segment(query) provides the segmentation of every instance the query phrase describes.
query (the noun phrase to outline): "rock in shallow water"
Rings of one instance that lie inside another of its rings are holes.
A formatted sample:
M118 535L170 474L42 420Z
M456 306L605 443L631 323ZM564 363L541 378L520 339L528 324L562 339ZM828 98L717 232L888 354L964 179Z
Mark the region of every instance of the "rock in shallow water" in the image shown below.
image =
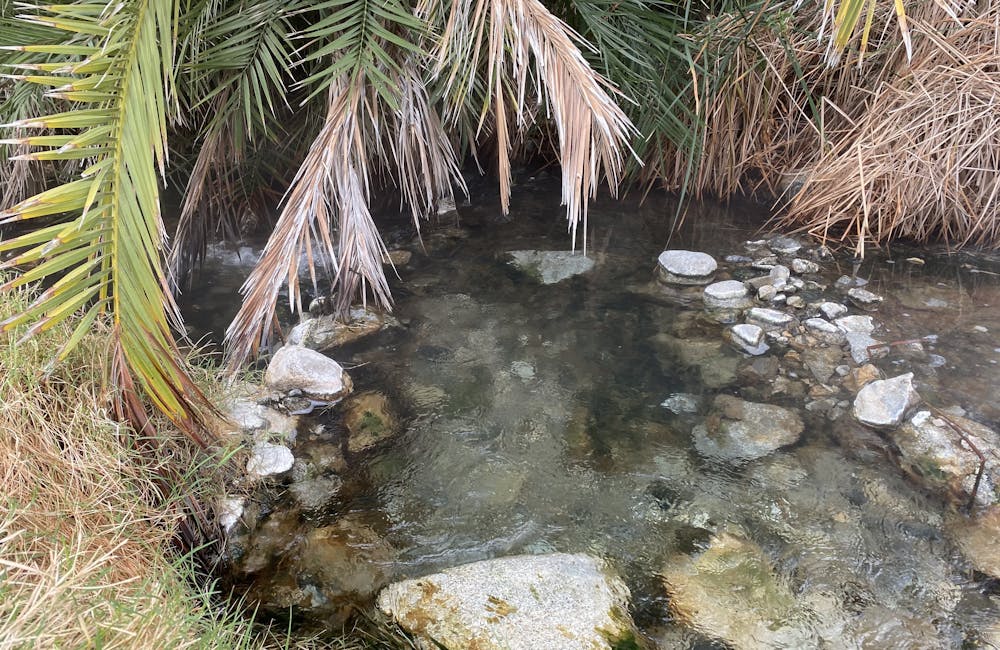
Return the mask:
M377 312L362 308L351 308L348 322L341 322L331 315L321 315L304 321L292 329L288 337L287 344L298 345L320 351L324 351L350 343L381 330L386 324L385 318Z
M517 250L506 253L510 258L510 264L524 273L542 284L549 285L557 283L574 276L590 271L595 265L595 260L579 252L562 251Z
M705 253L682 250L668 250L662 252L658 258L658 266L661 279L668 284L687 285L701 285L708 284L717 268L717 263L713 257Z
M730 460L750 460L762 457L781 447L795 443L803 430L803 423L797 414L788 409L768 404L748 402L729 395L720 395L715 398L713 412L704 423L695 427L693 431L696 448L702 455Z
M744 283L734 280L727 280L709 284L704 290L703 300L707 309L741 309L748 308L751 302L748 296L748 291Z
M737 535L723 533L712 538L706 550L694 557L682 556L672 558L661 573L670 597L670 606L676 617L708 637L720 640L737 650L755 650L763 648L797 648L816 647L816 642L807 631L793 626L797 605L792 592L773 572L769 562L760 547Z
M247 474L253 478L262 478L283 473L291 469L295 461L292 453L286 446L263 442L254 445L246 467Z
M419 638L425 648L465 648L481 650L585 650L622 647L635 638L635 630L628 612L629 591L620 578L613 575L602 560L585 554L550 554L546 555L508 557L458 566L436 574L392 584L379 593L378 607Z
M795 317L777 310L766 308L751 308L747 314L747 322L757 325L767 331L775 331L784 329L788 327L795 321Z
M336 401L351 391L352 385L350 378L337 362L316 351L298 345L285 345L274 355L265 373L264 380L269 389L282 393L286 393L292 390L300 390L307 397L324 401Z
M769 346L764 342L764 330L757 325L747 324L739 324L734 326L730 330L730 339L738 348L751 355L758 356L765 353L769 350Z
M912 385L913 373L908 373L890 379L873 381L862 388L855 398L853 410L855 416L861 423L876 428L889 428L897 426L902 422L907 412L920 401L920 397Z

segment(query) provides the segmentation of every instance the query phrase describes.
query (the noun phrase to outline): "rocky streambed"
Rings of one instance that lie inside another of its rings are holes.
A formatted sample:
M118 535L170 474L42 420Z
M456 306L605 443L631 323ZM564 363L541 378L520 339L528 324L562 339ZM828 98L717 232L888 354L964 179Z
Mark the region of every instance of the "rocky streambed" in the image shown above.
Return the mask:
M390 238L403 282L393 317L357 307L349 324L335 324L320 300L274 356L260 386L244 386L228 405L247 452L245 484L218 501L228 578L267 614L337 631L357 607L378 609L432 647L467 648L889 648L999 647L1000 641L1000 458L996 318L1000 313L1000 288L987 258L941 265L923 251L853 262L815 243L787 236L754 239L752 229L705 224L663 251L656 207L619 206L618 220L598 215L589 254L537 248L563 238L528 205L514 224L496 224L490 207L464 208L460 227L444 221L413 241L402 226Z

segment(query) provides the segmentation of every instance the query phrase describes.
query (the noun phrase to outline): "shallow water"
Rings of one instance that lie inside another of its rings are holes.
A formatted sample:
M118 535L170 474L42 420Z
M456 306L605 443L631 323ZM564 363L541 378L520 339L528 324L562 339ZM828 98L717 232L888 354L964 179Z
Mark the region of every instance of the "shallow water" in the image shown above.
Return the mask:
M462 563L510 554L586 551L608 559L633 590L633 616L643 632L663 648L715 647L673 618L659 575L671 557L702 548L712 532L735 531L758 543L804 607L797 647L972 647L1000 618L1000 588L970 569L943 529L949 507L910 482L886 456L839 432L826 416L801 410L809 397L770 394L743 373L743 356L721 342L722 327L701 318L701 303L673 299L652 281L656 256L667 244L675 203L667 196L597 202L590 210L588 249L599 262L593 271L555 285L541 286L507 265L500 253L517 249L565 249L569 245L554 180L545 176L523 180L514 196L510 221L500 218L492 187L477 188L458 225L448 220L424 227L423 249L404 220L388 219L389 246L408 247L415 255L394 283L396 326L332 354L352 370L356 390L382 389L404 414L404 432L373 455L341 472L346 486L324 514L294 515L296 536L350 514L365 520L394 550L378 560L377 582L417 576ZM898 249L869 257L858 271L886 301L876 317L886 325L883 340L939 335L923 355L897 350L877 362L886 374L915 371L921 395L937 406L959 405L984 424L998 424L1000 375L1000 264L988 256L949 256L942 250ZM710 397L721 391L797 409L807 424L800 442L758 460L737 465L704 459L692 445L691 430L702 414L675 415L659 404L673 393ZM753 203L696 203L669 247L706 251L717 257L739 253L768 215ZM207 273L184 307L196 333L224 328L245 267L224 264ZM852 271L849 261L825 262L825 281ZM307 446L326 434L302 434L298 444ZM328 431L337 431L337 415L322 416ZM914 254L928 261L922 267L903 261Z

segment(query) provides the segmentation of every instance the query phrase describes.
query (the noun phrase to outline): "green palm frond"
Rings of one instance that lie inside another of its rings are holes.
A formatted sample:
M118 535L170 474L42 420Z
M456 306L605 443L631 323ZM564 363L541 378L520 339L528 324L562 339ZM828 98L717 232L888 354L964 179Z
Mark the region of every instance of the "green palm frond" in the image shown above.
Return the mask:
M5 331L30 323L25 338L75 316L80 321L58 357L64 357L101 316L110 316L113 341L113 377L123 393L123 413L145 428L147 420L137 392L142 389L154 405L198 440L198 427L212 413L204 398L190 380L171 333L171 325L180 325L180 316L167 290L160 262L164 235L160 213L158 172L162 173L166 159L166 103L171 81L174 5L171 0L138 0L114 5L92 2L40 7L22 19L67 32L67 45L25 45L19 50L51 55L48 63L24 64L22 81L48 87L47 95L71 104L71 110L19 120L9 127L50 130L54 135L23 138L20 143L39 149L25 157L36 160L83 160L85 165L78 178L45 191L0 213L0 223L44 224L0 245L0 251L22 251L1 266L27 269L3 288L9 289L40 280L48 286L26 310L0 324Z

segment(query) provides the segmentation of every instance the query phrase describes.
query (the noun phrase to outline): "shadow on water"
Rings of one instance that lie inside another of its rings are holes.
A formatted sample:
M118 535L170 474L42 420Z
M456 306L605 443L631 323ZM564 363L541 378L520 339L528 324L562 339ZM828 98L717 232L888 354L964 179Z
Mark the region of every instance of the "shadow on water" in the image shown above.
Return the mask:
M746 372L749 361L720 342L721 327L699 317L701 304L676 301L651 282L656 256L664 247L675 205L667 196L599 202L591 208L587 248L599 264L587 274L545 287L511 268L499 254L516 249L566 249L568 242L552 178L526 179L514 197L511 220L501 218L490 188L475 188L472 206L460 207L460 225L447 220L424 227L421 243L403 219L386 218L388 246L413 250L413 259L393 281L398 325L332 354L352 369L356 390L386 392L398 413L403 433L375 449L352 455L344 447L339 413L327 413L305 427L294 450L332 490L322 507L309 511L289 492L260 510L269 546L249 541L241 548L245 586L277 611L290 606L325 621L336 619L333 592L364 601L382 584L468 562L510 554L585 551L607 558L630 583L635 621L663 647L719 648L675 619L660 575L677 557L702 551L718 531L736 531L756 543L814 618L802 622L813 639L851 638L868 647L956 647L998 616L997 586L972 574L942 531L945 506L924 494L882 455L851 447L825 416L802 412L807 427L799 443L754 461L737 465L702 458L692 445L692 428L705 417L705 398L695 413L673 414L659 404L670 395L684 393L700 399L724 393L759 399L764 381ZM886 337L901 339L939 334L931 360L894 355L881 363L887 372L915 371L925 397L940 405L958 405L982 421L997 422L1000 342L992 330L1000 311L999 263L989 257L955 257L901 249L872 256L860 268L870 287L888 298L878 317L886 323ZM670 247L740 255L768 215L752 203L713 204L694 204ZM247 270L231 258L205 273L201 285L183 301L188 321L198 333L222 331L237 306L235 292ZM767 400L801 410L806 396L780 395ZM829 262L830 282L850 263ZM926 264L905 262L918 254Z

